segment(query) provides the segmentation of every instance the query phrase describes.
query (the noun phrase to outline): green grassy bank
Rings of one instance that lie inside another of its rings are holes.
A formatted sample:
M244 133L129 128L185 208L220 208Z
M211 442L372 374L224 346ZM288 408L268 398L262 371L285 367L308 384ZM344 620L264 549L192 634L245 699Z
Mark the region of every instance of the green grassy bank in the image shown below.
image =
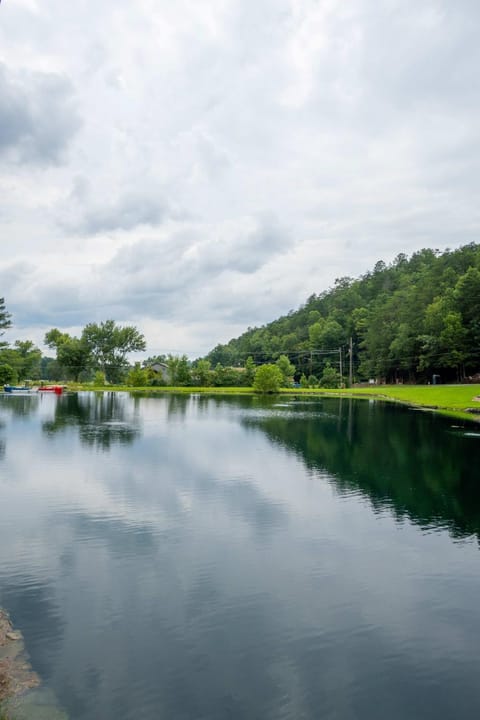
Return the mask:
M290 390L286 392L343 396L362 398L376 398L393 402L400 402L413 407L436 411L451 416L480 422L480 416L466 410L470 408L477 409L480 414L480 401L474 398L480 398L480 384L470 385L439 385L435 386L415 385L397 385L373 386L340 390Z
M439 385L435 386L415 385L393 385L360 387L340 390L290 388L280 390L281 394L315 397L329 396L361 398L375 398L387 401L404 403L409 406L431 410L454 417L480 422L480 416L466 410L470 408L477 408L480 413L480 401L474 398L480 398L480 384L470 385ZM189 394L194 393L227 395L250 394L254 392L251 388L241 387L150 387L140 388L128 386L115 386L97 387L89 385L76 385L70 384L68 389L77 390L110 391L123 391L138 394L157 394L174 393Z

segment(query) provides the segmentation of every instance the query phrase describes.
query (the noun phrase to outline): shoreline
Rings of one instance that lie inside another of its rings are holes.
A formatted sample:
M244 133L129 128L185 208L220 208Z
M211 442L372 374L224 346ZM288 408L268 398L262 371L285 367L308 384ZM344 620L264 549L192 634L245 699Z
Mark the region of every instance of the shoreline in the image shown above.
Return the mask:
M332 397L361 400L370 399L401 404L411 408L467 421L476 424L480 423L480 384L470 384L466 385L380 385L337 389L315 388L281 388L278 395L319 398ZM256 393L251 387L208 387L166 386L162 387L96 386L69 385L69 390L76 391L109 392L127 392L137 396L170 394L189 395L254 395L260 397L266 397Z
M476 424L480 423L480 384L459 385L377 385L338 389L316 388L281 388L278 393L267 395L272 398L274 395L294 397L363 399L376 400L393 403L398 403L410 408L430 412ZM250 387L175 386L135 387L123 385L99 386L68 383L67 392L93 392L97 393L112 392L126 392L135 396L158 395L184 395L239 396L252 395L260 397L266 397L257 393Z
M15 629L6 611L0 608L0 718L7 720L10 716L10 711L12 703L27 691L40 686L40 678L33 670L26 655L24 642L22 633Z

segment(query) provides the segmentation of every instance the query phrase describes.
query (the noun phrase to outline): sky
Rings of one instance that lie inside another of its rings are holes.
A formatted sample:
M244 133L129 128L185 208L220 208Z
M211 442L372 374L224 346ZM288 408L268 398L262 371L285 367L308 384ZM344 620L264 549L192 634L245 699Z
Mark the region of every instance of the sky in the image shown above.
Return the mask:
M198 358L218 344L298 308L310 295L330 288L337 277L362 275L380 261L427 247L446 249L477 241L480 224L480 86L480 3L473 0L224 0L2 0L0 10L0 288L14 324L3 340L31 339L41 347L45 332L54 327L77 336L87 323L111 319L140 328L148 342L145 356L172 352Z

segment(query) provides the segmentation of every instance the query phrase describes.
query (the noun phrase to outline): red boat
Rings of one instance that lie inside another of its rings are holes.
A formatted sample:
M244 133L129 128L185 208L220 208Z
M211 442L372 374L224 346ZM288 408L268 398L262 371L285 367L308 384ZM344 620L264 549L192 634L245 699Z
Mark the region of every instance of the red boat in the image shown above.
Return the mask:
M38 388L38 392L49 392L54 393L58 395L62 394L64 389L63 386L55 385L53 386L43 386Z

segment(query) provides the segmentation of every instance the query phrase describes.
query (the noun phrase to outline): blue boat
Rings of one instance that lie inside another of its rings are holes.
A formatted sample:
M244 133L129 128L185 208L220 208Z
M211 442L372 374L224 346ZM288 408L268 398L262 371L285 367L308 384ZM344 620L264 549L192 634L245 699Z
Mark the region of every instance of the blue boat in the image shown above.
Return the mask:
M5 393L19 393L32 392L32 388L31 388L27 386L12 386L8 384L4 385L4 387Z

